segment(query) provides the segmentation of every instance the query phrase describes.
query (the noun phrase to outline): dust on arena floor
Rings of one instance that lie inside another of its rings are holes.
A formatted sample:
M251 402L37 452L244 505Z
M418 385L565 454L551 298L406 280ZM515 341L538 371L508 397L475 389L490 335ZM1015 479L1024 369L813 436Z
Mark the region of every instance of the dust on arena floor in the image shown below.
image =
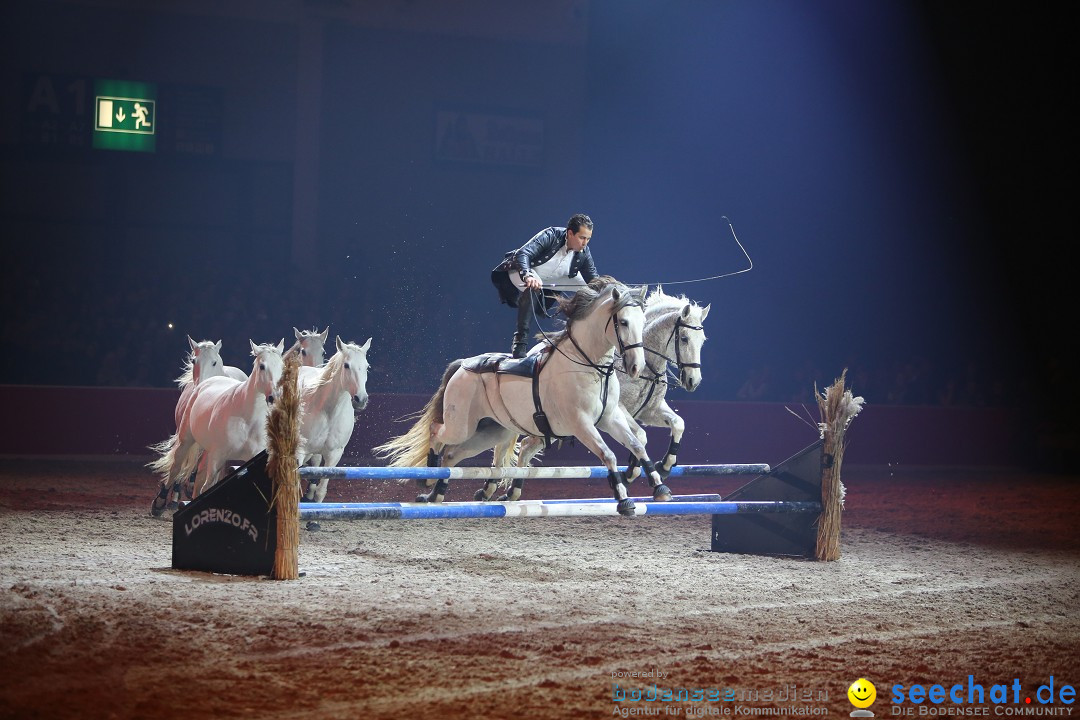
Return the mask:
M156 481L136 459L0 459L0 659L0 716L14 718L223 718L540 718L777 713L836 717L853 710L845 690L861 676L877 685L876 716L894 716L893 686L1012 683L1031 696L1053 676L1056 687L1080 683L1080 480L1001 469L905 469L844 466L847 490L842 559L834 563L713 553L709 549L709 517L667 517L330 523L300 539L301 580L285 582L171 570L171 523L148 515ZM412 485L332 482L328 500L411 499ZM526 483L527 497L598 497L608 494L603 481L535 481ZM684 480L674 492L730 491L746 479ZM458 481L449 499L469 499L476 488Z

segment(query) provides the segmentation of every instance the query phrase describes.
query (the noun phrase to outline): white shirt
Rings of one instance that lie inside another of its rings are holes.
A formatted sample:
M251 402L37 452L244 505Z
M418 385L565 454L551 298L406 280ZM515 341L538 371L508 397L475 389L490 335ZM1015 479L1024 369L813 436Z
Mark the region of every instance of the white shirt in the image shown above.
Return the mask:
M568 277L574 253L565 243L552 257L541 265L534 266L530 269L538 276L544 285L569 286L584 286L585 283L580 272L572 278ZM517 270L509 270L508 274L511 281L517 289L523 291L526 287Z

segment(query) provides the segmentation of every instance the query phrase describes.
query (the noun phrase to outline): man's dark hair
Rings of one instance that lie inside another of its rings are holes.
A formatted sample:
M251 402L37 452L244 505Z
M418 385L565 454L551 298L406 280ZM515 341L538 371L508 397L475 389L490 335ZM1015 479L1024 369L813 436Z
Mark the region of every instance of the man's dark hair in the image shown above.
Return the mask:
M583 226L591 230L593 229L593 222L589 216L582 213L577 213L571 217L567 224L567 227L575 236Z

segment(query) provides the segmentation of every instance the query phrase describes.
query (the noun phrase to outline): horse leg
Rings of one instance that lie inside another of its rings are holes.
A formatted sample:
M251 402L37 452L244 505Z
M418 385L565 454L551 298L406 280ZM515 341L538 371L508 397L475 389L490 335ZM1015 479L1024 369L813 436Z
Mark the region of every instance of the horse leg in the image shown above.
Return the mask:
M517 437L516 433L507 441L496 445L493 451L492 468L512 467L515 459L515 450L517 443ZM489 477L485 482L483 487L474 494L474 500L483 502L491 500L501 481Z
M199 448L191 438L182 439L177 438L176 443L170 451L171 455L171 462L168 470L162 479L159 493L152 502L151 513L152 517L158 517L169 507L178 507L181 478L191 469L192 455L197 453Z
M512 442L514 433L494 423L481 422L479 431L459 444L445 444L439 456L441 467L454 467L463 461L503 443ZM442 502L444 498L449 485L449 480L438 479L433 488L427 495L418 496L417 502Z
M629 497L626 481L625 474L619 471L616 462L616 457L604 441L596 427L590 422L581 417L578 430L574 434L585 446L599 458L608 470L608 481L617 502L617 513L626 516L634 516L636 508L634 503ZM624 421L621 426L626 437L634 438ZM616 440L620 437L606 429ZM642 467L651 467L651 461L648 466L643 462Z
M316 497L320 482L320 479L310 479L304 491L303 501L310 502L316 502ZM309 455L300 462L301 466L318 467L319 463L317 459L320 456L314 455Z
M196 498L209 489L216 483L220 471L224 466L227 461L219 458L217 453L205 452L199 463L199 467L197 475L195 496Z
M443 453L443 462L449 467L494 447L493 468L512 462L513 448L517 438L516 432L506 429L490 418L486 418L479 423L476 433L466 441ZM498 486L498 481L489 478L481 489L474 494L475 501L485 501L490 500Z
M618 406L618 411L622 413L631 431L643 447L647 441L647 435L641 425L620 406ZM626 478L628 483L634 481L641 473L637 457L631 453L628 460L626 472Z
M627 422L627 416L622 412L616 412L610 414L600 422L599 429L605 431L615 440L629 449L638 460L644 473L649 479L653 494L653 499L657 501L667 501L671 499L671 491L663 482L646 451L645 445L634 433Z
M543 438L534 436L527 436L519 443L516 465L518 467L528 467L533 458L543 449ZM497 499L500 501L517 501L521 497L525 478L514 478L504 494Z
M323 467L334 467L339 461L344 451L344 447L333 450L325 456L325 462L322 455L314 456L318 458L318 466ZM324 476L318 480L314 495L315 499L314 501L319 503L323 502L327 492L328 482L329 478Z
M670 474L672 468L676 465L678 453L685 426L684 420L663 400L659 409L664 424L670 428L671 432L669 446L663 458L657 466L657 470L665 481Z

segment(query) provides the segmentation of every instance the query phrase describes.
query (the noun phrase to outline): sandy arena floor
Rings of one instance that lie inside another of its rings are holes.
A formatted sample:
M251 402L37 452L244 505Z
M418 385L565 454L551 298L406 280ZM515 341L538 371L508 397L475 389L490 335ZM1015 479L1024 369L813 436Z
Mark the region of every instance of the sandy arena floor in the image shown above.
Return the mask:
M1020 705L987 705L990 717L1014 710L1074 710L1074 705L1039 705L1035 689L1054 678L1055 690L1080 683L1080 479L989 470L894 470L846 465L847 504L842 560L832 563L712 553L708 517L327 522L320 533L302 533L298 582L171 570L171 521L148 517L156 481L137 461L121 459L48 460L0 459L0 718L597 718L621 715L745 715L756 707L820 717L848 717L847 686L862 676L877 685L876 717L929 707L891 704L893 685L978 683L987 688L1020 680ZM328 500L410 499L411 486L356 487L332 481ZM658 687L700 692L700 702L615 701L619 693L647 692ZM730 491L746 480L679 482L675 492ZM526 496L543 498L568 489L532 480ZM603 481L570 487L572 497L605 495ZM467 499L474 489L458 483L450 499Z

